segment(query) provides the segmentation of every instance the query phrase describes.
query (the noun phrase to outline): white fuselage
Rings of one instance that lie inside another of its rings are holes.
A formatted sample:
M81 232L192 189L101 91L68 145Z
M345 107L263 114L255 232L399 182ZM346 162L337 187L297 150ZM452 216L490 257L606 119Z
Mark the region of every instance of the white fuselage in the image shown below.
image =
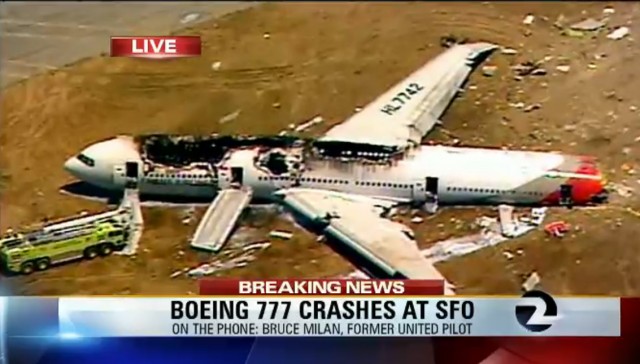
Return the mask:
M256 166L255 161L259 154L258 148L231 151L217 167L217 177L211 172L202 169L195 171L182 171L170 174L143 171L138 182L141 194L193 197L208 199L213 198L219 189L228 188L232 182L231 168L242 168L242 185L252 188L255 198L270 199L277 190L293 187L312 188L337 191L407 202L421 203L427 198L427 176L437 180L437 193L440 204L496 203L531 203L541 200L548 191L524 190L518 188L540 177L562 164L566 157L561 154L436 146L422 146L410 152L401 159L385 165L330 159L323 160L319 159L305 161L305 168L296 176L286 175L276 176ZM120 189L124 184L124 168L116 168L112 189Z

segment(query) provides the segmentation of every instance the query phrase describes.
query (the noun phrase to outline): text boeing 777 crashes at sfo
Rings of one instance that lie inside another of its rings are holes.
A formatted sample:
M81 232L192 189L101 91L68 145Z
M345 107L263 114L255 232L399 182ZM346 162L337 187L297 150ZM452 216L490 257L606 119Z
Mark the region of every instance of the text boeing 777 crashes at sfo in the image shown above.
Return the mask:
M283 205L326 235L342 242L342 248L379 262L363 269L385 276L421 279L442 277L419 252L408 227L385 218L385 211L402 204L423 207L432 212L444 205L582 206L605 203L608 195L603 178L593 158L552 153L421 145L422 140L439 120L477 65L484 61L498 46L487 43L454 45L403 80L343 123L332 128L325 135L313 140L285 136L263 137L149 135L134 137L122 136L94 144L66 162L65 168L82 181L112 191L124 190L129 180L135 180L141 195L188 197L213 199L225 194L238 194L245 197L238 200L265 199ZM392 252L384 247L394 245Z

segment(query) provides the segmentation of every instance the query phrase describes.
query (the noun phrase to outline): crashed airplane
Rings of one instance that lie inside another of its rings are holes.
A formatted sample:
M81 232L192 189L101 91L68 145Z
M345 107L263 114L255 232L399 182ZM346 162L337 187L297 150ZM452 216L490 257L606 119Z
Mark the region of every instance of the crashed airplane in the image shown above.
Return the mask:
M88 183L110 190L123 190L129 180L135 180L141 194L208 198L214 200L198 230L220 229L219 235L226 238L239 213L251 199L266 199L285 206L319 232L338 242L334 247L370 274L377 277L403 277L417 279L445 279L420 253L409 229L403 225L386 218L385 213L395 206L405 204L424 208L434 213L439 205L518 205L573 206L605 203L608 195L602 176L592 158L551 153L421 145L422 140L437 123L476 66L485 60L497 47L486 42L453 46L396 85L343 123L332 128L324 136L313 140L290 137L183 136L153 135L134 137L122 136L91 145L65 163L65 167L71 174Z

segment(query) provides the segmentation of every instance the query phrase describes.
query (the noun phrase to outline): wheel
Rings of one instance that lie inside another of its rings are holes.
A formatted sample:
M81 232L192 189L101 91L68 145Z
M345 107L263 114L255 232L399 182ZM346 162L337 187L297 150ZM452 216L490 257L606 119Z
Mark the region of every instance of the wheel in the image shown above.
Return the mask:
M21 269L22 274L28 275L34 272L34 263L32 262L26 262L22 264Z
M110 255L113 251L113 247L112 244L108 243L104 243L99 246L99 251L102 256L106 256Z
M35 265L37 269L37 270L41 271L45 270L49 267L50 263L50 260L47 258L43 258L39 260L38 260Z
M96 247L94 246L93 246L85 249L84 254L85 258L89 259L93 259L97 257L98 255L98 251Z

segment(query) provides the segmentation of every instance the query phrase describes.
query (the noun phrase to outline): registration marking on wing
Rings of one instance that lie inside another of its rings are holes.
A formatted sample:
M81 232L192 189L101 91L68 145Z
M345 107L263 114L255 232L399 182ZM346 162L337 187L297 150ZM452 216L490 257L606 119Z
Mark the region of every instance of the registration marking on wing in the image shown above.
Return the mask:
M405 104L413 99L414 96L418 94L425 89L422 85L418 83L412 82L407 85L404 90L397 93L391 100L391 101L383 106L380 111L388 115L392 115L399 110L402 109Z

